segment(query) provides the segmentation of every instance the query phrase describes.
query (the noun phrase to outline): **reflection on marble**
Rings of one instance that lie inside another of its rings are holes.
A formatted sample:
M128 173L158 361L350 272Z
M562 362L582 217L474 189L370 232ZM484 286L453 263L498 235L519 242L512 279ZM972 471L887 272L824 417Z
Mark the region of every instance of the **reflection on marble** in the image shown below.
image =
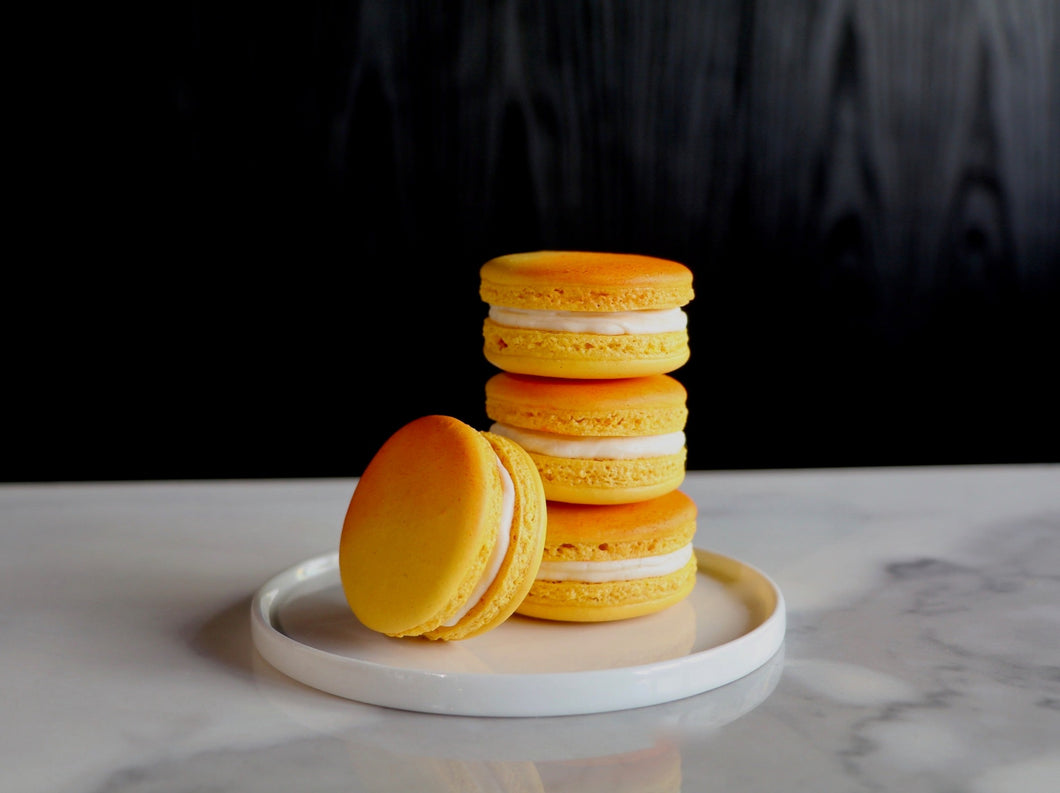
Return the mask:
M749 562L778 582L788 604L788 629L783 653L749 677L695 697L637 710L564 717L495 719L401 712L344 700L301 685L271 668L253 650L246 616L251 594L274 573L334 547L352 481L0 486L0 678L4 703L0 742L3 789L27 793L134 793L210 790L284 791L609 790L747 791L1052 793L1060 776L1060 472L1057 466L989 467L689 474L685 488L701 508L697 545Z
M306 703L302 687L278 676L260 657L254 667L261 680L260 693L280 711L306 729L299 740L272 747L231 748L223 753L199 753L191 763L182 758L124 771L97 789L114 793L141 793L175 789L234 789L240 786L239 766L250 765L263 780L254 789L273 791L300 789L311 785L314 790L432 791L479 790L507 793L528 790L622 793L626 791L681 790L681 752L676 736L706 736L752 711L773 692L781 676L785 660L783 649L752 674L712 691L663 705L625 711L618 721L609 714L511 719L460 717L389 710L351 703L346 725L335 719L335 711ZM642 787L662 781L666 786Z

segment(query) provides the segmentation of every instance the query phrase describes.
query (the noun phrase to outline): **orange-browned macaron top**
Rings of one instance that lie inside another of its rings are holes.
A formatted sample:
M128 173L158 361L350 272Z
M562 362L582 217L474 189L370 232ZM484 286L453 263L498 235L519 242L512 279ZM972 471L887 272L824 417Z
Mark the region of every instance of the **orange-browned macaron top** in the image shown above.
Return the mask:
M557 502L548 502L548 520L544 559L558 561L595 561L658 555L671 552L692 542L696 528L697 508L695 502L684 492L676 490L656 498L632 503L602 506Z
M687 419L687 391L681 383L667 374L607 380L577 380L514 374L502 372L490 378L486 384L486 412L495 421L531 430L576 436L631 436L682 432Z
M494 305L547 310L590 311L623 311L668 308L686 305L693 297L691 270L677 262L645 255L574 251L537 251L499 256L485 263L480 270L480 295L485 302Z

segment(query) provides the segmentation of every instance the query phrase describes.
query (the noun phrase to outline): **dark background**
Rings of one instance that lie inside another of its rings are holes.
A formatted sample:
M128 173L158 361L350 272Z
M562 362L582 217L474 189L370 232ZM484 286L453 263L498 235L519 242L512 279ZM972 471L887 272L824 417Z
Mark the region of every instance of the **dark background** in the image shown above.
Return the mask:
M97 23L84 35L70 19L63 44L78 46L47 93L33 93L37 116L28 136L39 159L11 224L33 251L8 253L32 279L23 287L8 279L9 417L2 475L7 480L357 476L380 444L403 423L426 413L449 413L484 429L483 384L494 371L482 357L478 267L492 255L543 248L636 252L676 259L693 269L697 295L689 310L692 359L674 374L689 388L689 467L704 469L1058 461L1056 372L1060 322L1060 12L1052 0L1017 2L510 2L331 2L273 11L251 4L189 3L142 12L132 32Z

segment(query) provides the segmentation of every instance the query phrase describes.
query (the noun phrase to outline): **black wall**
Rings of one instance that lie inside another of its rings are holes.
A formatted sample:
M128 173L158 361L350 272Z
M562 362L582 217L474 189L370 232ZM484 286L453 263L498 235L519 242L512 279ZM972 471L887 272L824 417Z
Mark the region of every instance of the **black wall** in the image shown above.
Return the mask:
M282 11L193 2L148 20L151 36L110 36L111 107L66 120L93 134L49 186L67 196L46 224L67 275L53 282L50 267L38 286L54 296L28 336L59 329L32 355L13 337L16 357L36 371L18 378L5 480L357 475L387 435L418 415L447 412L485 429L482 386L493 370L482 358L477 268L492 255L544 247L639 252L681 260L694 271L697 297L689 307L692 360L675 374L690 390L689 466L710 468L1054 461L1059 458L1056 375L1060 320L1060 4L1051 0L967 2L508 2L336 2Z

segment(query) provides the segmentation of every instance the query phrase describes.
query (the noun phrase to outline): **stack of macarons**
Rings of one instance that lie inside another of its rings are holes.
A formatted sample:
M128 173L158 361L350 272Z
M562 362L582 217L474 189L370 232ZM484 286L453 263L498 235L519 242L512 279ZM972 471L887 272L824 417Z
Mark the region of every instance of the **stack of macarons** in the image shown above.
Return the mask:
M566 621L607 621L651 613L684 599L693 587L697 570L692 544L696 523L696 505L679 489L685 474L686 389L670 374L689 359L687 320L683 308L693 297L691 270L676 262L643 255L566 251L540 251L495 257L480 268L480 296L490 307L483 329L485 358L502 371L486 382L486 413L493 423L488 432L515 441L529 453L539 471L547 503L547 531L542 564L517 614Z
M486 412L493 426L482 432L453 417L428 414L405 425L386 441L360 476L345 516L339 546L339 571L348 604L364 626L390 636L454 640L480 635L515 614L571 622L611 621L657 612L684 599L694 587L697 567L692 542L696 526L696 505L679 489L685 474L686 391L670 374L690 357L684 307L692 297L692 273L681 264L648 256L543 250L497 257L482 265L480 295L490 308L483 328L485 357L501 371L486 383Z

